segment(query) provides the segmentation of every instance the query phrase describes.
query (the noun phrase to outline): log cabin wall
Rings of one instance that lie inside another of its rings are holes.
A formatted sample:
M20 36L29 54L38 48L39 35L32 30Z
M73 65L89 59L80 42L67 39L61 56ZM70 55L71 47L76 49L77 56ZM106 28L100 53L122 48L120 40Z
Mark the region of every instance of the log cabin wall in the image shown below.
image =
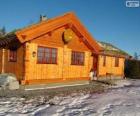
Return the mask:
M19 81L23 79L23 75L24 71L23 73L24 69L23 71L24 65L23 67L24 62L23 59L24 61L23 50L23 46L21 46L21 47L17 49L17 61L15 62L10 62L9 59L9 50L7 49L5 49L4 56L4 72L3 73L11 73L15 74L17 78ZM0 70L2 74L2 50L2 48L0 51Z
M80 80L78 79L88 80L89 78L89 74L90 70L92 67L92 63L93 59L91 55L91 53L88 47L83 43L79 37L75 34L74 37L68 44L64 45L62 38L62 35L65 29L65 28L62 27L52 32L39 37L27 43L26 44L26 60L27 62L25 64L25 81L32 82L33 82L33 80L56 80L70 80L74 79ZM41 64L37 63L37 54L36 55L34 58L31 53L35 52L37 53L37 50L38 46L42 46L47 47L57 48L57 64ZM72 50L77 51L84 52L85 54L84 65L71 65L71 54Z
M106 62L105 66L103 66L104 56L100 55L99 54L98 67L98 75L101 76L106 76L107 74L111 74L115 76L115 75L118 76L122 76L123 78L124 74L124 63L125 59L120 57L119 58L119 63L117 67L115 65L115 57L109 56L105 56L106 58Z

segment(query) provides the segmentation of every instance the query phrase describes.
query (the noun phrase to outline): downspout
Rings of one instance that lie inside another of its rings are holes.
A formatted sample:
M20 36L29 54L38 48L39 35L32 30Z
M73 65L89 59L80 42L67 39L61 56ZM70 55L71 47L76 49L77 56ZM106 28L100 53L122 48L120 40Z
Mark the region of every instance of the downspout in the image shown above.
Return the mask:
M111 58L111 70L110 68L111 72L111 76L112 76L112 71L113 73L112 69L113 71L113 63L112 63L114 58L112 56ZM112 77L109 78L111 79Z
M2 72L0 73L5 73L5 49L2 49Z
M99 66L101 65L99 63L100 57L98 53L97 60L97 80L99 77Z
M27 83L27 76L26 78L27 74L27 64L28 60L27 55L27 47L28 47L27 43L24 43L23 46L23 76L21 81L22 85L26 85Z

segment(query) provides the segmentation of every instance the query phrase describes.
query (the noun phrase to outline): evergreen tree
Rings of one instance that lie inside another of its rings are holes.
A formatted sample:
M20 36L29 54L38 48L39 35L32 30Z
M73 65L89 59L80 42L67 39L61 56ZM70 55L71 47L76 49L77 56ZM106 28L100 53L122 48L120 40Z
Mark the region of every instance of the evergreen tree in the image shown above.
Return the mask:
M6 35L6 31L5 27L4 27L0 29L0 37L4 37L2 36Z
M137 61L138 59L138 55L136 51L134 54L134 57Z

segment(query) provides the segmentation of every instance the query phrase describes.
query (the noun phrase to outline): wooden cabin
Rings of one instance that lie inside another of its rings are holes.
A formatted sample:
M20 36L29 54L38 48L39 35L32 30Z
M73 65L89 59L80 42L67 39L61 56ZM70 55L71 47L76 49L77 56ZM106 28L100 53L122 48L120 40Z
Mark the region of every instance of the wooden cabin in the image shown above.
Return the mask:
M98 42L98 43L102 49L102 50L98 56L98 79L101 78L99 79L104 79L108 78L115 79L113 78L117 79L125 77L124 76L124 65L125 59L130 57L130 55L124 51L109 43L103 42Z
M16 30L8 34L0 39L0 48L1 46L0 55L0 69L1 73L11 73L15 74L18 80L23 84L47 83L53 83L77 81L81 81L85 80L86 81L90 80L89 75L91 69L97 71L97 77L104 76L108 73L115 75L123 76L124 72L124 64L125 56L113 56L103 53L103 49L82 24L79 20L74 13L66 13L68 14L51 19L44 20L44 19L37 23L22 29Z

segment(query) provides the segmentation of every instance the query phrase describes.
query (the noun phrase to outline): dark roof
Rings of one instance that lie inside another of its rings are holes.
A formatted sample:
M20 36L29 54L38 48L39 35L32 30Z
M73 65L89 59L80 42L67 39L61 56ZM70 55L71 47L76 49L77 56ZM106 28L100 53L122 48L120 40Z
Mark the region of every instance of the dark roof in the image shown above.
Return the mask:
M129 57L130 55L126 52L115 46L110 43L109 43L98 41L98 44L102 47L103 51L100 53L105 54L117 56L122 56Z
M18 45L16 45L18 48L19 44L21 44L18 39L15 33L20 30L25 29L31 26L39 24L41 22L36 22L38 23L34 23L27 26L23 27L19 29L15 29L11 31L5 35L4 36L0 36L0 48L10 48L8 47L13 45L13 43ZM15 44L14 47L15 49ZM10 46L10 44L11 44L11 45Z
M13 30L15 31L11 31L12 32L8 33L4 36L0 37L0 48L4 48L13 49L17 49L20 45L20 43L15 34L15 32L17 30Z

